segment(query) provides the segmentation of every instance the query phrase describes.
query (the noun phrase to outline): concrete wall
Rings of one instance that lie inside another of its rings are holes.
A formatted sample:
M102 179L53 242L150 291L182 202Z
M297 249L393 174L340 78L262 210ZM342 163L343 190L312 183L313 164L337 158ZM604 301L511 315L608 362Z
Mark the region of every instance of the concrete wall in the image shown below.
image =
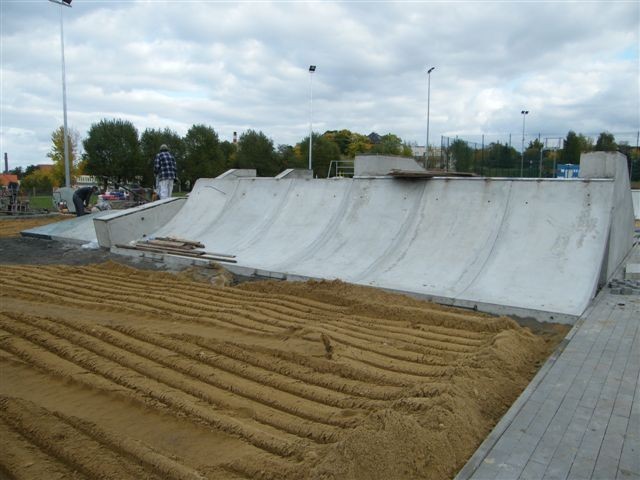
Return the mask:
M607 253L603 265L604 269L600 281L603 283L611 277L627 255L633 246L634 224L634 214L628 173L627 158L619 152L594 152L581 155L580 166L580 178L586 179L597 178L609 178L613 180L614 184L610 206L612 213L609 226L610 232L607 247Z
M381 176L388 175L390 171L396 169L406 171L424 172L426 170L412 158L394 156L378 155L356 155L354 165L354 176Z
M150 235L171 220L186 202L186 198L171 198L153 202L129 209L117 211L112 210L107 214L94 219L94 225L97 241L101 247L110 248L118 244L126 244L130 242Z

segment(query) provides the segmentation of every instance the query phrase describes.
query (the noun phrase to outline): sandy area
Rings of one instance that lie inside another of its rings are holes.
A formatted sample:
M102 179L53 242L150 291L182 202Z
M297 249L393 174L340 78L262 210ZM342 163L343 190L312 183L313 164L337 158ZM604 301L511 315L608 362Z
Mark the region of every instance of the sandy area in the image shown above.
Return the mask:
M51 215L25 218L15 217L10 217L0 218L0 238L13 237L19 236L20 231L37 227L62 220L67 220L75 217L67 215L55 214Z
M566 332L566 327L536 325L535 333L512 320L442 307L378 290L335 282L252 282L230 287L213 286L221 277L219 269L189 270L179 274L135 268L111 261L94 264L58 265L49 261L63 247L50 245L47 260L7 255L14 249L39 251L43 241L17 242L0 247L0 452L0 477L18 478L369 479L446 479L454 476L523 389Z

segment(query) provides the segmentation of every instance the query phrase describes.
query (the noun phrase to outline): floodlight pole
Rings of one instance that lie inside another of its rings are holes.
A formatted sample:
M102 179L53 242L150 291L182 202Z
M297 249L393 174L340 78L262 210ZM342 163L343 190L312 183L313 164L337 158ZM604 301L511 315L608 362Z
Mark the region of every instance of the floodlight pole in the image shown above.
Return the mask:
M431 73L436 67L432 67L427 70L428 78L428 97L427 120L427 130L426 134L425 157L425 168L427 168L428 157L429 141L429 137L430 115L430 77Z
M70 173L69 152L68 137L67 114L66 83L65 66L64 43L63 14L63 6L71 8L71 0L58 1L56 0L48 0L51 2L60 5L60 25L61 47L62 79L63 105L63 117L64 155L65 177L65 186L70 188Z
M522 143L521 160L521 165L520 176L522 179L523 175L524 153L525 133L525 121L526 115L530 113L529 112L528 110L522 110L521 113L523 117Z
M316 69L316 65L309 65L310 83L310 118L309 141L309 157L308 166L309 170L312 170L312 133L313 111L313 74Z

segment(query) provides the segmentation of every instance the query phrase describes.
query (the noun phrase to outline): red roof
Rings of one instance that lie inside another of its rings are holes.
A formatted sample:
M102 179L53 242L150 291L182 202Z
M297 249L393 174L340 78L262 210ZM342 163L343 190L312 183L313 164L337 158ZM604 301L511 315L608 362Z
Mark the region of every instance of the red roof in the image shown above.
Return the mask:
M19 180L17 175L13 174L0 174L0 185L3 186L7 186L12 182L19 183Z

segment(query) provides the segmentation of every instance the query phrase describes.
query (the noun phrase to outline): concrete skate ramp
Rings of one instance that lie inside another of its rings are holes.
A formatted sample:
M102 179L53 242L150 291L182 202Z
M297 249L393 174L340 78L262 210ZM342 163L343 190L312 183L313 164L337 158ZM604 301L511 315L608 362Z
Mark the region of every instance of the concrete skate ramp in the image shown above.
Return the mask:
M469 178L436 178L428 181L369 178L316 180L259 178L247 179L200 179L180 213L154 235L186 238L204 243L207 251L236 255L236 269L246 274L292 279L303 278L336 279L410 293L448 303L499 313L509 313L570 322L585 310L596 291L607 255L611 232L615 181L608 179L572 180L520 180Z
M102 212L93 213L70 219L37 227L20 232L22 236L31 237L42 238L77 244L85 244L96 240L96 233L94 228L93 219L110 214L110 211L100 211Z

